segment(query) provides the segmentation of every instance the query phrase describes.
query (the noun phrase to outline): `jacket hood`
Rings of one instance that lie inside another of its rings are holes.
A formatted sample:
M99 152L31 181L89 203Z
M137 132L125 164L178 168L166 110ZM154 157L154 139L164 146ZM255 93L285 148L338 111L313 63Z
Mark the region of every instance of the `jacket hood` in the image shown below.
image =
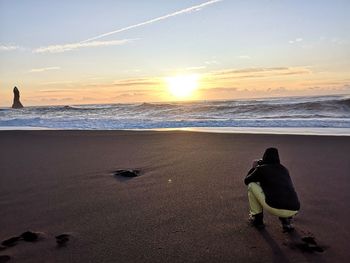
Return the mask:
M274 164L278 163L279 165L280 161L278 151L276 148L267 148L265 152L262 160L264 164Z

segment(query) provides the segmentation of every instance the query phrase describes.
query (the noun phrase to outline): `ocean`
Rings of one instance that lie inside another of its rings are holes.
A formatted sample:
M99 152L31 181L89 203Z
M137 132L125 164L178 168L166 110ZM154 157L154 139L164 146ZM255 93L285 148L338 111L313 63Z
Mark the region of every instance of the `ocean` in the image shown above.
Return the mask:
M241 100L213 101L157 103L109 104L79 105L27 107L22 109L0 108L0 129L29 129L33 128L54 129L105 130L128 129L143 129L212 128L227 130L255 130L259 128L278 129L295 129L312 130L333 129L341 133L350 134L350 95L335 96L299 97Z

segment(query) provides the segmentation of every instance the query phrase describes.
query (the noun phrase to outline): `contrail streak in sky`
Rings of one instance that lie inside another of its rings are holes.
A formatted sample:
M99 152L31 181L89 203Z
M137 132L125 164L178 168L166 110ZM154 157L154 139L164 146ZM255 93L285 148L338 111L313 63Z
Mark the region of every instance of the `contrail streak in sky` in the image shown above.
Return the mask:
M224 0L210 0L212 1L208 1L201 4L186 8L172 13L162 16L149 20L136 24L119 29L92 37L88 39L81 41L80 43L90 42L91 41L122 32L132 29L140 27L157 22L163 20L176 16L187 13L198 11L207 6L223 1Z

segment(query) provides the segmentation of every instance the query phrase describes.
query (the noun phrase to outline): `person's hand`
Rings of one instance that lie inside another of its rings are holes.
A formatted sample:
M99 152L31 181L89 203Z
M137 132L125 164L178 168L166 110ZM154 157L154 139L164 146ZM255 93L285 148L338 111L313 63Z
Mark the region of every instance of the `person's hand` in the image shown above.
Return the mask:
M258 166L258 161L260 160L253 160L252 167L255 168Z

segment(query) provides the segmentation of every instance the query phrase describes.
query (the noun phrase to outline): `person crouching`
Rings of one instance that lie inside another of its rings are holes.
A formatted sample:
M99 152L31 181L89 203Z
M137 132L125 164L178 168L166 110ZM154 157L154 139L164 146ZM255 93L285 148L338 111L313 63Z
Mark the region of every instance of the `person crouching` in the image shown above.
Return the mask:
M279 218L282 224L282 227L285 232L293 231L293 226L291 224L292 217L297 214L300 209L300 203L288 171L280 162L278 151L276 148L267 148L261 160L253 162L253 166L244 180L244 182L248 187L248 196L250 208L250 220L253 225L259 229L261 229L265 227L263 220L263 210L265 210Z

